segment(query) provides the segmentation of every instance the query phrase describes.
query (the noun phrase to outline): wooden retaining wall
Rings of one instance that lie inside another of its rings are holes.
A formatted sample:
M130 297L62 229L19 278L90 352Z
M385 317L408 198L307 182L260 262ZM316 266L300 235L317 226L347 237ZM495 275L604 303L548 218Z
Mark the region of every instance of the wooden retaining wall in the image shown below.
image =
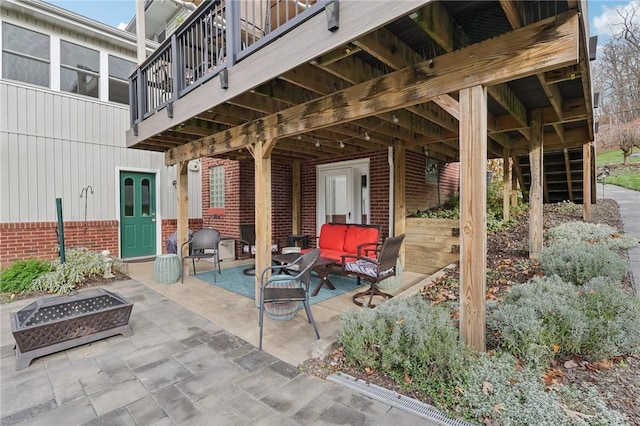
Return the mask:
M438 219L406 218L405 254L405 269L409 271L427 274L432 274L452 262L459 260L459 219Z

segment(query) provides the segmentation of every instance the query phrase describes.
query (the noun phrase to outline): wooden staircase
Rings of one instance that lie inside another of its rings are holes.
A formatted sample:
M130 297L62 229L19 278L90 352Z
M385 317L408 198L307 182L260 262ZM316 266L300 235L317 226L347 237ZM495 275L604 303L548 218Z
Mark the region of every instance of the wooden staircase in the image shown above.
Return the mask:
M543 203L555 203L569 201L579 204L584 203L583 185L583 150L581 147L557 151L545 152L543 160ZM516 157L519 164L520 173L518 177L520 185L523 189L524 199L528 201L528 193L531 183L531 175L528 155L521 155ZM591 194L591 203L595 203L595 159L592 152L591 178L589 183L592 189Z

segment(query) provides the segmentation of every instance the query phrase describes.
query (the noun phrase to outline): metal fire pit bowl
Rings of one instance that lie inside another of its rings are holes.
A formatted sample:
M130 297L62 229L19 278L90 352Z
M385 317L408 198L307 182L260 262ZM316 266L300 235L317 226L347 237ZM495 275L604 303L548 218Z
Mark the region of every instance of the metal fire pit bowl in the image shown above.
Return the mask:
M72 295L57 296L38 299L17 312L11 313L11 326L16 345L16 370L28 367L33 359L119 334L128 337L134 333L128 324L133 305L120 295L101 288L82 291Z

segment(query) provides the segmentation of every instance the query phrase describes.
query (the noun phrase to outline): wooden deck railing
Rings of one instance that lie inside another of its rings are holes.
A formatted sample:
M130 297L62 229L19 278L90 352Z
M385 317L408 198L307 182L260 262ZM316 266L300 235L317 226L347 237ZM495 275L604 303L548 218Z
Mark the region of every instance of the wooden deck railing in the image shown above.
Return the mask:
M194 11L184 23L131 75L129 88L131 119L131 125L135 132L138 123L220 73L324 9L325 0L215 0L206 3Z

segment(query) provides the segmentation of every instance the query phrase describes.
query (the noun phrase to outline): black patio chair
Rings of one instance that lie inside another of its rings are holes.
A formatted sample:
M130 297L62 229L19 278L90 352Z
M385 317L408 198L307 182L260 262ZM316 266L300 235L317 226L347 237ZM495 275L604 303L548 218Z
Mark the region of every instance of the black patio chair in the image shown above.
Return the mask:
M353 302L358 306L375 307L372 303L374 296L382 297L384 301L393 297L393 296L378 289L378 283L397 274L397 262L399 254L405 235L401 235L387 238L382 244L378 243L376 249L365 249L364 256L342 255L342 274L355 276L370 283L370 287L365 291L354 294L352 297ZM368 298L366 303L359 299Z
M255 224L253 223L239 224L240 238L239 240L242 246L242 253L246 254L248 257L255 258L256 242L256 237ZM255 264L243 270L243 274L250 276L255 275ZM279 249L279 243L272 243L272 253L277 253Z
M316 248L297 258L295 261L287 265L287 267L290 273L298 272L294 275L281 274L273 275L265 281L265 274L269 271L281 271L283 267L282 265L271 266L262 271L260 282L259 321L259 350L262 350L263 329L265 306L266 303L275 305L282 304L303 302L309 323L312 324L317 339L320 338L318 330L310 308L309 291L312 270L320 255L320 249ZM293 317L298 308L292 311L290 316Z
M216 267L217 266L218 273L221 273L218 247L220 242L220 234L217 230L210 228L204 228L194 232L186 242L182 244L180 252L181 260L181 282L183 282L184 276L184 259L191 259L193 266L193 274L196 275L195 259L209 258L214 260L213 275L213 279L215 283ZM184 251L184 246L188 244L189 246L189 254L185 256L181 256Z

